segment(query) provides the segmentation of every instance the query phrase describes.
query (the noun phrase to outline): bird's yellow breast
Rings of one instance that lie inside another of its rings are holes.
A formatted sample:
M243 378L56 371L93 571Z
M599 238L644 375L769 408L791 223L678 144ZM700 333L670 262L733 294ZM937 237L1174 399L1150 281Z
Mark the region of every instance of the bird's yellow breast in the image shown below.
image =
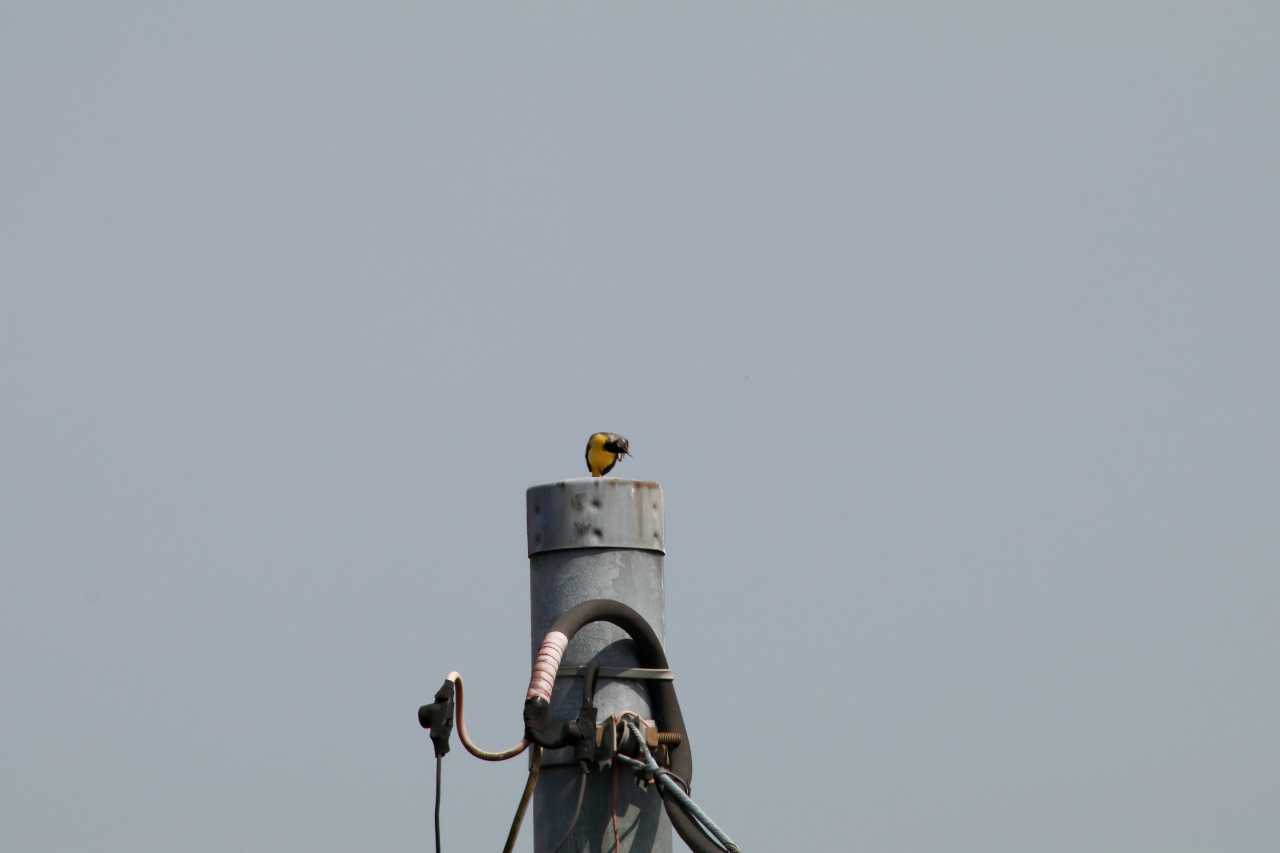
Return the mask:
M607 439L594 435L587 451L587 463L592 476L602 476L617 460L617 454L604 449L603 445Z

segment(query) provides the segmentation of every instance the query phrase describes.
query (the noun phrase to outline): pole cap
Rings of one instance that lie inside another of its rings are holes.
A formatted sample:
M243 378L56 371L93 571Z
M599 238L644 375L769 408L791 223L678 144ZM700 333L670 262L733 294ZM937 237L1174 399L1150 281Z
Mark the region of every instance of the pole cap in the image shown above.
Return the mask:
M664 500L661 486L658 482L603 477L571 479L528 487L526 494L528 556L548 551L587 548L639 549L664 554Z

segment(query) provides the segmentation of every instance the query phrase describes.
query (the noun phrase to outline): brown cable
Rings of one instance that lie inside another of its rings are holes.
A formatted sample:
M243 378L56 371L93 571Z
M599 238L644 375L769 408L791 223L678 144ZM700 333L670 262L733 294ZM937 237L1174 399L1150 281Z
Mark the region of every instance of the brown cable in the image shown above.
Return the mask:
M530 766L527 781L512 822L504 848L502 853L512 853L517 837L540 773L540 767L542 755L542 748L535 744L530 754Z
M619 777L618 762L614 760L612 768L612 783L611 816L612 827L615 841L614 853L620 853L620 836L618 824L618 803Z
M529 745L528 739L523 739L516 745L506 750L498 752L492 752L480 749L471 740L464 719L464 698L462 676L457 672L451 672L447 677L448 681L453 682L455 686L455 713L458 735L465 749L474 756L482 760L495 762L507 760L521 754Z

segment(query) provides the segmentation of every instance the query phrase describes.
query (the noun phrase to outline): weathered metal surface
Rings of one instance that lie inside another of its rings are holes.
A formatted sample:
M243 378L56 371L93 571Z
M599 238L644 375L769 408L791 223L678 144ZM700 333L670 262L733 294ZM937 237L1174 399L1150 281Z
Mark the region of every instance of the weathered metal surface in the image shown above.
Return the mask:
M663 502L661 486L654 482L603 477L572 479L530 487L526 495L529 556L548 551L589 547L639 549L664 553Z
M534 654L557 617L577 604L600 597L621 601L639 612L662 638L664 605L663 494L658 483L595 477L533 486L527 492L528 537L530 558L531 644ZM563 719L575 717L581 702L582 678L565 677L594 659L605 669L624 670L640 666L633 643L621 629L606 623L594 623L581 629L565 649L551 699L552 717ZM550 853L564 836L576 802L578 779L571 749L546 751L534 799L534 851ZM619 769L618 826L622 851L669 853L672 849L672 831L655 790L641 791L632 783L630 769ZM611 817L612 772L593 773L574 835L566 850L613 851L614 839ZM626 710L651 718L647 681L614 677L598 680L595 697L599 723Z

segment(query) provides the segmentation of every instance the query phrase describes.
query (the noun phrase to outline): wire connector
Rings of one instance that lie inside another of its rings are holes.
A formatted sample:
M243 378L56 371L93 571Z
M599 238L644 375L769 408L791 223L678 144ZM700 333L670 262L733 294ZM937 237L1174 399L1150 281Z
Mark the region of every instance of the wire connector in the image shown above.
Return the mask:
M435 695L433 703L421 706L418 711L419 724L429 731L437 758L443 757L450 749L449 740L454 726L455 706L455 684L447 678Z

